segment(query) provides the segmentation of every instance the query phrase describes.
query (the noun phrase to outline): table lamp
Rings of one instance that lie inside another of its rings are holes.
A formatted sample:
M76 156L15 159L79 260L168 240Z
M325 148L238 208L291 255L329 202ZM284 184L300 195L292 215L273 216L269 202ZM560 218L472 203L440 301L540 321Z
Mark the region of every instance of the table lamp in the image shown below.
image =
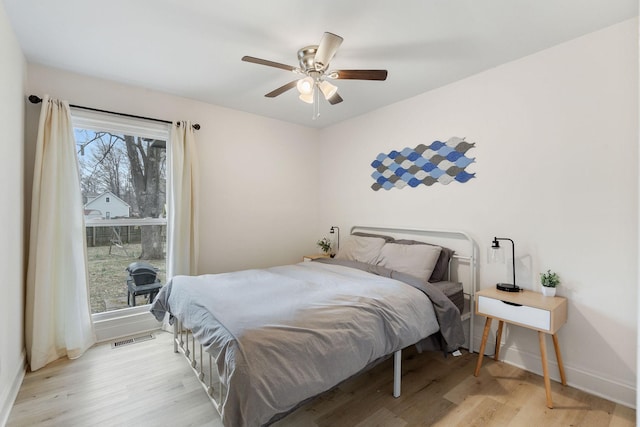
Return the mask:
M510 241L512 246L512 261L513 283L500 283L496 284L496 288L499 290L511 292L517 292L521 290L516 284L515 263L515 245L512 239L506 238L500 238L494 237L491 247L489 251L488 262L492 263L499 262L504 263L504 255L500 246L499 241L502 240Z
M339 250L340 236L339 231L340 233L339 227L337 226L331 226L330 230L330 234L335 234L337 235L335 247L334 245L334 253L332 256L332 257L336 255Z

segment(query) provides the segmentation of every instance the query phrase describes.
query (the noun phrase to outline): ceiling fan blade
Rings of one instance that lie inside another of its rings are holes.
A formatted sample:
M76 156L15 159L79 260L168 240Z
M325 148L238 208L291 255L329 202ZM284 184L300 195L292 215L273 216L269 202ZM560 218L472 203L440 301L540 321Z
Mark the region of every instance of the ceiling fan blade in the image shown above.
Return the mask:
M276 89L271 92L266 94L265 97L273 98L287 91L296 86L298 80L294 80Z
M295 72L297 71L297 68L295 67L280 63L262 59L249 56L243 56L242 61L253 63L261 65L269 66Z
M330 73L329 76L336 79L345 79L368 80L377 80L381 81L386 80L388 74L387 70L337 70Z
M315 55L314 61L316 70L321 71L326 70L332 58L333 58L343 41L343 38L330 32L325 32L321 40Z
M332 105L338 104L339 103L343 101L342 97L336 92L333 96L328 99L328 102Z

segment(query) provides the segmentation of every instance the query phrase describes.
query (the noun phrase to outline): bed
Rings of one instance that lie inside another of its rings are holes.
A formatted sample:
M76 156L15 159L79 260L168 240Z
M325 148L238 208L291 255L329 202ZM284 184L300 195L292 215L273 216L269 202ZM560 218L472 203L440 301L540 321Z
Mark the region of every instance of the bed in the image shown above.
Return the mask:
M335 258L269 268L200 276L176 276L164 286L152 305L151 311L158 320L168 315L174 329L174 350L183 352L204 386L226 427L269 425L310 399L393 355L394 359L394 397L400 394L401 350L409 346L453 352L466 344L462 322L464 315L443 289L466 288L451 269L461 260L472 269L464 299L472 303L475 286L475 246L465 233L355 226ZM433 242L437 237L466 242L467 255L435 243L424 245L427 234ZM433 283L428 281L439 268L443 277ZM446 263L442 262L443 248L447 249Z

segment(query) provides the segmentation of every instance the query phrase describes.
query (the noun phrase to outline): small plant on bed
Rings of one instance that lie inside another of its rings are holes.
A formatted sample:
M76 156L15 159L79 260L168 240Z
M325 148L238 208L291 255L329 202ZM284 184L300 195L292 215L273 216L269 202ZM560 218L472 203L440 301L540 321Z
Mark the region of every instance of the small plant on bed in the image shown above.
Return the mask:
M324 237L323 239L317 241L317 245L319 246L323 253L328 254L330 254L332 247L332 243L328 238Z
M556 288L560 283L560 279L557 273L547 270L547 273L541 273L540 276L541 283L543 287L542 289L544 296L555 296Z

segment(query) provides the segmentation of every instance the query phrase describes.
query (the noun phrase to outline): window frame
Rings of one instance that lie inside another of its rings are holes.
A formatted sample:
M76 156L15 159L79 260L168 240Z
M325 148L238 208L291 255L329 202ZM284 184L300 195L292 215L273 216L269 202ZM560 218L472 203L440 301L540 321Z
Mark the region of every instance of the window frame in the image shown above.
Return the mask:
M171 124L163 123L150 120L133 118L107 113L93 111L71 107L72 127L100 131L104 131L121 134L133 135L137 137L152 138L166 141L166 151L167 159L169 163ZM150 313L148 304L91 314L98 342L158 329L162 325ZM122 221L113 219L85 219L84 227L122 225ZM145 218L143 219L131 219L137 225L168 225L167 218Z

